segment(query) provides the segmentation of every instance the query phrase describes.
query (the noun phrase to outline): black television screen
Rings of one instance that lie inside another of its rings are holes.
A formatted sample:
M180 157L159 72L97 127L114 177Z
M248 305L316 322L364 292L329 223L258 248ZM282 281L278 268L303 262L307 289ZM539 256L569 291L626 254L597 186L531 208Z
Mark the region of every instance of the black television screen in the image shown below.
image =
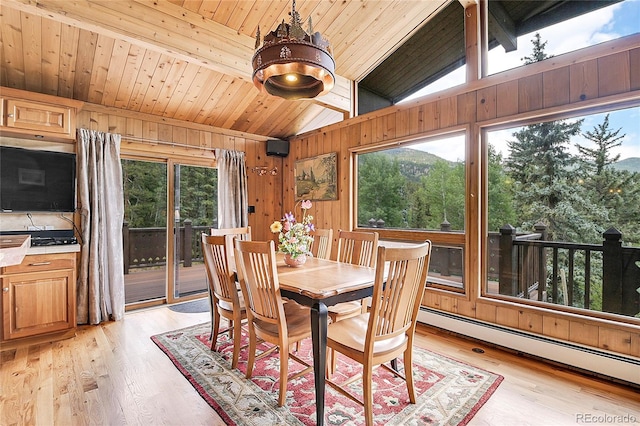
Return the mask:
M76 185L76 159L75 154L0 146L0 206L3 212L31 212L38 211L71 212L75 211Z

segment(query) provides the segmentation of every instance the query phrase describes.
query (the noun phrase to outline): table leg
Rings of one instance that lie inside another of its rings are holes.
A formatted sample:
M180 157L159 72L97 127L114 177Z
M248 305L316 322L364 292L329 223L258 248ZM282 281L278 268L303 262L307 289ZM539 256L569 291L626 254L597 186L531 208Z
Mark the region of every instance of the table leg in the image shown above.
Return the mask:
M327 334L328 308L323 302L315 302L311 308L311 328L312 334L313 356L316 402L316 422L317 426L323 426L324 422L324 404L326 360Z

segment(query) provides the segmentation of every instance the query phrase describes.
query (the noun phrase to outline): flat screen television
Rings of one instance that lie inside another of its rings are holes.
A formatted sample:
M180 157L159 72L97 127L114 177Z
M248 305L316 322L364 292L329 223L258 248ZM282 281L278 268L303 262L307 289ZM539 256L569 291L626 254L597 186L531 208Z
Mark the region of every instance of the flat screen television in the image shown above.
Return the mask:
M75 211L76 187L76 154L0 146L0 207L3 212L71 212Z

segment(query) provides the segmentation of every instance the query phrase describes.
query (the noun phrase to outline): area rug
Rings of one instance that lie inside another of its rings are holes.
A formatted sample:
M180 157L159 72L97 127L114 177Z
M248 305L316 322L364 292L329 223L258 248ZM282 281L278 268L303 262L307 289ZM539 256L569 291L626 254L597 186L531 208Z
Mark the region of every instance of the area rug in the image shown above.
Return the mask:
M209 349L210 322L150 337L228 425L316 425L314 380L312 372L289 382L286 405L277 407L279 380L279 356L276 352L256 362L251 380L245 380L247 349L241 351L238 369L231 370L230 363L233 344L226 333L218 338L217 352ZM416 404L409 404L405 381L391 374L385 369L378 368L374 373L374 423L381 425L466 425L475 414L496 390L504 377L421 348L414 348L414 382L418 398ZM358 426L364 424L364 409L327 385L325 396L325 425ZM332 379L338 383L361 370L361 366L339 354L336 373ZM311 340L307 339L299 346L298 356L312 364ZM351 392L361 397L361 380L357 380L348 386ZM289 374L302 369L300 363L290 360ZM258 348L264 350L269 347L264 344ZM397 364L402 368L402 358ZM247 336L243 334L246 344Z

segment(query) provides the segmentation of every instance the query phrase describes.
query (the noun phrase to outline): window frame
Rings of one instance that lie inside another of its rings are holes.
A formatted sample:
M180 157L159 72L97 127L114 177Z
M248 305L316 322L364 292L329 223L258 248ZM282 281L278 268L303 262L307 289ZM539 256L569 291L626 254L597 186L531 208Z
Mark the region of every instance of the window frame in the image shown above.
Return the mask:
M408 243L418 243L429 239L435 247L462 249L462 281L460 287L446 284L439 280L429 280L427 290L441 291L447 293L470 298L470 287L474 280L468 280L471 275L470 244L469 230L471 225L468 203L470 199L474 201L478 197L469 196L470 192L477 193L473 186L477 184L477 179L472 179L476 162L470 159L473 151L472 137L473 133L471 125L458 125L444 129L416 134L406 137L397 138L380 143L349 148L350 174L350 185L353 196L349 199L351 228L356 231L369 232L373 230L378 233L381 241ZM459 230L447 232L438 230L371 228L358 226L357 214L358 186L358 155L381 151L387 149L405 146L431 139L441 139L462 134L465 139L465 207L464 230Z

